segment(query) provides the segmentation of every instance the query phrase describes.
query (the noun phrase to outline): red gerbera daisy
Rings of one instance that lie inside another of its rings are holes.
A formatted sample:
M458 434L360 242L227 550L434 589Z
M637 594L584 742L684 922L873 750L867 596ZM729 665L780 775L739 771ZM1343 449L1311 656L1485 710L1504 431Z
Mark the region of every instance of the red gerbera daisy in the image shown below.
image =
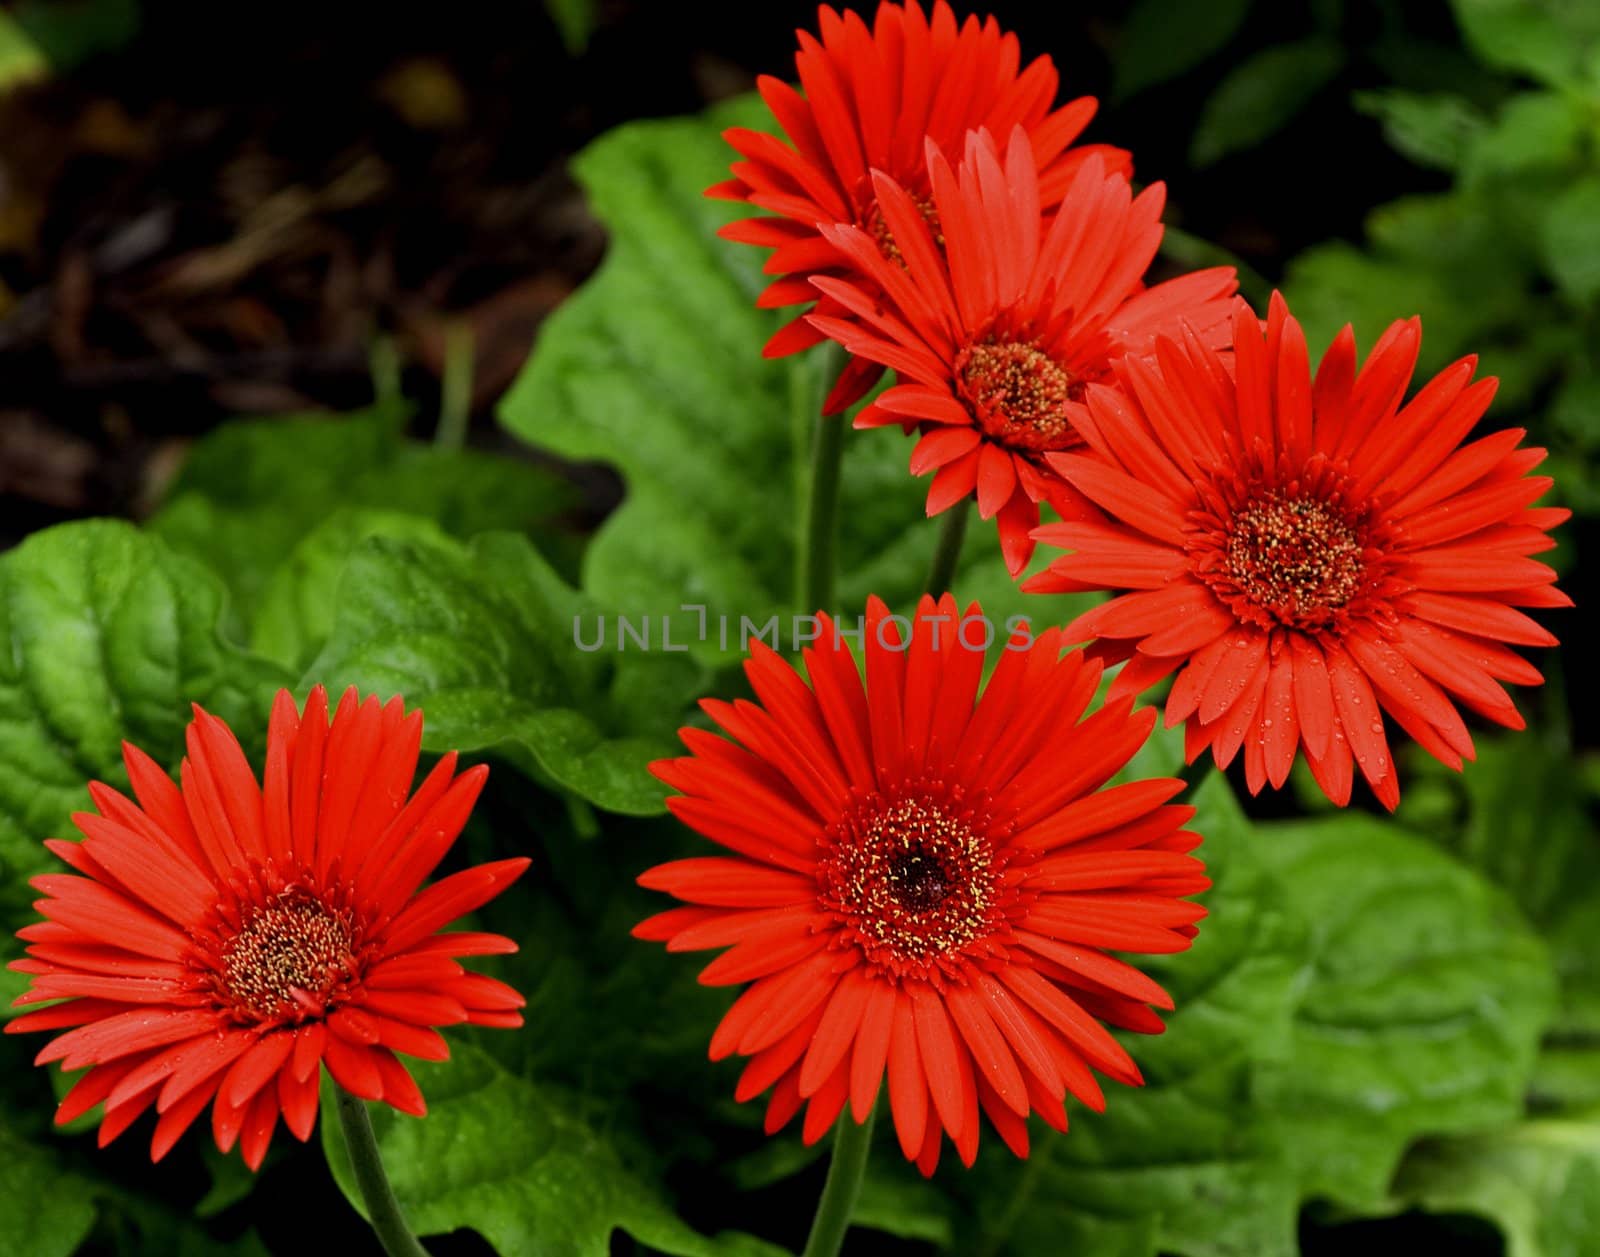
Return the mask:
M1102 672L1082 651L1060 657L1061 631L1014 639L983 687L985 621L975 603L960 619L950 596L922 601L908 640L878 599L868 604L864 687L852 653L821 615L822 644L804 651L809 682L759 642L745 668L760 703L706 700L702 707L735 741L690 727L680 733L692 755L654 765L657 776L684 793L667 801L675 816L734 855L681 860L649 870L639 881L688 903L642 922L634 934L682 950L730 947L701 973L704 984L750 983L711 1037L710 1057L749 1056L735 1095L743 1101L771 1088L765 1128L773 1133L804 1106L803 1137L809 1144L829 1128L848 1100L857 1123L869 1115L885 1073L901 1150L931 1174L946 1132L969 1166L978 1148L980 1108L1016 1155L1027 1155L1029 1110L1064 1131L1066 1092L1099 1111L1105 1102L1092 1070L1133 1086L1143 1081L1133 1061L1101 1023L1157 1034L1171 1001L1156 983L1109 951L1168 953L1187 949L1205 909L1182 899L1210 885L1192 851L1201 839L1181 828L1194 809L1169 803L1183 783L1158 779L1101 789L1147 738L1155 713L1122 700L1081 721Z
M36 1058L72 1070L88 1067L59 1106L58 1123L105 1104L98 1140L103 1147L152 1106L159 1115L150 1152L158 1161L210 1102L216 1146L226 1153L237 1140L247 1164L259 1168L280 1113L298 1139L308 1140L316 1119L321 1064L349 1093L422 1116L424 1099L396 1052L434 1061L447 1058L447 1045L432 1027L457 1023L518 1027L523 999L503 982L464 970L454 957L516 951L512 941L494 934L437 931L502 892L530 863L520 858L475 867L418 890L459 835L488 773L481 765L456 776L454 752L444 757L408 801L420 747L422 713L346 691L329 728L327 692L313 688L302 718L287 690L278 694L271 716L263 790L227 725L196 707L178 787L148 756L128 745L123 754L137 803L99 782L88 787L98 811L73 817L85 839L45 844L79 873L38 876L44 922L22 929L30 957L10 966L35 977L17 1005L63 1001L13 1020L6 1032L65 1029Z
M1095 153L1106 168L1132 173L1128 153L1104 145L1069 147L1093 117L1098 102L1085 96L1053 110L1059 77L1048 56L1021 67L1018 37L1002 31L995 19L969 16L959 28L949 4L937 0L930 21L914 0L904 4L880 3L871 31L858 14L819 7L820 40L800 30L796 67L803 93L770 75L758 79L759 91L793 146L753 129L732 128L724 136L745 159L732 165L733 178L708 190L710 196L750 203L780 216L741 220L721 229L724 238L776 249L764 268L778 277L759 299L764 309L811 303L819 296L807 281L815 273L851 273L852 265L816 232L818 223L847 222L868 230L885 253L895 257L893 236L875 198L868 172L884 170L911 193L925 215L933 212L923 155L925 137L954 152L970 129L985 127L1003 136L1019 125L1028 133L1046 206L1058 203L1078 166ZM873 362L854 362L846 370L823 407L826 414L842 411L869 391L883 369ZM786 356L824 339L799 316L771 338L766 355Z
M1125 354L1147 352L1157 333L1192 326L1207 344L1225 346L1235 275L1231 267L1201 271L1145 289L1141 280L1162 239L1163 184L1152 185L1135 199L1127 179L1093 156L1078 169L1056 216L1042 220L1038 173L1028 139L1014 130L1003 162L988 133L970 133L958 175L930 143L926 164L946 248L938 249L911 193L886 174L873 173L878 203L899 244L901 260L888 261L868 232L849 226L822 227L822 233L883 291L822 275L812 281L855 317L847 320L814 313L810 322L855 354L895 369L900 381L857 416L856 427L916 423L924 434L910 457L914 474L936 471L927 499L928 515L940 513L976 492L981 517L997 517L1003 554L1013 577L1027 565L1043 499L1066 518L1086 514L1086 503L1046 465L1045 455L1082 445L1073 419L1087 385L1109 379L1112 364Z
M1430 753L1457 770L1474 749L1456 701L1500 724L1520 729L1523 721L1498 682L1538 684L1542 675L1506 645L1552 646L1556 639L1515 608L1570 606L1551 569L1529 557L1555 545L1546 534L1570 512L1531 506L1553 483L1529 474L1546 452L1517 447L1524 431L1506 429L1457 448L1488 407L1497 381L1472 379L1477 359L1468 356L1442 372L1402 406L1421 340L1420 320L1397 322L1382 336L1359 371L1350 327L1335 339L1312 380L1302 329L1275 294L1265 329L1242 301L1235 312L1233 369L1195 340L1159 342L1156 361L1125 361L1121 389L1091 388L1080 427L1092 452L1048 456L1058 471L1114 518L1112 522L1071 522L1038 529L1038 539L1072 550L1026 586L1033 591L1134 589L1080 616L1066 629L1069 640L1101 639L1090 649L1109 661L1128 660L1111 693L1130 695L1177 671L1166 705L1167 724L1184 723L1190 761L1208 746L1223 767L1242 749L1250 790L1284 783L1298 748L1331 801L1349 802L1355 761L1384 805L1395 808L1400 791L1382 720L1383 711Z

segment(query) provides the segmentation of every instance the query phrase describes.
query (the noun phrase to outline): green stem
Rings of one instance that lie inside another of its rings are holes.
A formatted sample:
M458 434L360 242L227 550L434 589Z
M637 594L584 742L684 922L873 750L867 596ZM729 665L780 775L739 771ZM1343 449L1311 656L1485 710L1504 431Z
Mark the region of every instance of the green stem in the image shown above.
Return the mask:
M828 416L820 413L820 396L806 389L810 408L816 413L809 483L804 501L800 543L798 589L799 610L804 613L833 610L837 557L839 492L843 449L849 420L843 415ZM830 387L845 359L842 351L830 344L818 354L823 391Z
M950 590L956 573L972 503L970 495L945 511L937 547L926 585L926 591L936 597Z
M471 328L466 322L456 322L448 327L445 337L445 352L441 386L440 416L434 439L436 446L446 449L460 449L464 446L471 416L474 364L474 342Z
M414 1235L405 1220L384 1169L365 1102L335 1086L336 1108L350 1159L371 1226L388 1257L430 1257Z
M388 335L379 335L372 343L369 354L369 367L373 383L375 403L384 407L397 405L402 400L402 363L399 349L394 338Z
M876 1109L859 1126L848 1112L841 1115L837 1126L829 1169L802 1257L837 1257L850 1222L860 1190L868 1158Z

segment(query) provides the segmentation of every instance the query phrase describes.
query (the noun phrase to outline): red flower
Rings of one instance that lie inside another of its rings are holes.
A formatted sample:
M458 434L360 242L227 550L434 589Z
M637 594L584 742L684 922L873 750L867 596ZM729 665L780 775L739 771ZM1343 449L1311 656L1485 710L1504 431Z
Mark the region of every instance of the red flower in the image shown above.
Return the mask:
M1242 749L1250 790L1283 785L1298 748L1331 801L1349 802L1353 759L1386 807L1395 808L1400 791L1381 716L1385 712L1431 754L1457 770L1474 749L1456 702L1500 724L1520 729L1522 720L1498 682L1538 684L1542 675L1505 645L1552 645L1556 639L1515 608L1569 606L1550 568L1528 557L1555 545L1545 533L1569 516L1567 510L1532 507L1553 481L1529 475L1545 451L1519 448L1522 430L1500 431L1460 447L1494 396L1494 378L1471 382L1477 359L1468 357L1445 370L1402 407L1420 343L1419 319L1393 324L1358 371L1351 328L1337 336L1312 380L1302 329L1275 294L1265 330L1242 301L1235 312L1233 368L1196 341L1159 343L1156 360L1123 363L1120 391L1092 387L1081 429L1091 450L1049 457L1056 469L1111 516L1113 522L1071 522L1039 529L1037 538L1073 551L1025 586L1034 591L1134 589L1082 615L1067 628L1068 640L1100 639L1091 650L1109 661L1128 660L1111 693L1131 695L1176 671L1166 710L1168 726L1184 721L1189 759L1208 746L1223 767Z
M885 174L873 175L878 202L900 248L900 261L886 259L869 233L849 226L822 227L823 235L869 277L871 287L821 275L812 282L855 317L847 320L814 313L811 322L854 354L895 369L900 381L857 416L856 427L916 423L924 434L910 457L914 474L936 471L927 499L928 515L938 514L976 492L981 517L997 517L1005 563L1015 577L1032 555L1040 501L1048 501L1066 519L1096 514L1046 463L1046 455L1082 445L1074 419L1086 386L1111 379L1111 364L1126 354L1148 352L1156 334L1192 326L1207 344L1225 345L1235 279L1230 267L1198 272L1145 289L1141 278L1159 248L1164 187L1157 183L1133 198L1127 179L1092 156L1080 166L1054 219L1041 219L1040 183L1029 142L1020 130L1013 131L1004 164L988 133L970 133L959 175L930 144L927 166L946 247L938 249L911 193Z
M759 90L791 144L762 132L733 127L724 136L746 160L733 163L734 178L708 190L708 196L744 201L780 216L742 219L719 232L727 239L776 249L764 268L776 278L759 300L764 309L811 303L819 296L807 281L818 273L851 273L851 265L816 231L819 223L847 222L868 230L888 253L895 250L888 226L876 202L869 171L884 171L909 191L926 214L931 206L922 146L929 137L946 151L957 151L968 130L983 127L1006 136L1015 125L1026 129L1038 168L1045 205L1055 205L1088 155L1099 154L1106 168L1132 173L1128 153L1103 145L1068 148L1092 119L1098 102L1085 96L1052 111L1059 77L1049 57L1040 57L1021 69L1017 36L1002 32L995 19L969 16L959 28L948 3L937 0L930 22L914 0L904 4L880 4L870 31L858 14L819 7L820 40L800 30L796 64L803 94L773 76L760 77ZM827 415L842 411L869 391L882 369L872 362L854 362L847 368L823 407ZM801 316L784 327L767 345L766 356L782 356L810 347L823 339Z
M459 1023L516 1027L524 999L500 981L464 970L454 957L512 952L516 945L499 935L437 931L500 893L530 862L518 858L461 871L419 892L464 825L488 772L480 766L454 777L455 754L445 755L408 801L421 739L422 713L346 692L329 727L327 694L313 689L301 718L286 690L272 707L263 790L226 724L196 707L178 787L148 756L125 744L125 762L138 804L99 782L88 787L99 812L75 815L83 842L52 840L45 845L80 873L36 877L45 921L20 930L30 957L10 966L35 977L17 1005L62 1001L11 1021L6 1032L66 1029L39 1053L36 1063L88 1069L62 1101L56 1119L64 1123L104 1103L98 1141L105 1146L151 1106L158 1112L151 1152L158 1161L210 1102L215 1141L224 1153L239 1141L245 1162L259 1168L280 1113L295 1136L306 1141L315 1125L321 1064L349 1092L421 1117L424 1099L396 1052L436 1061L449 1054L434 1026Z
M774 1133L804 1106L803 1140L816 1141L848 1103L857 1123L870 1113L885 1073L900 1147L928 1175L947 1132L967 1165L977 1153L980 1108L1016 1155L1027 1155L1029 1110L1064 1131L1066 1092L1098 1111L1105 1103L1091 1069L1133 1086L1143 1081L1135 1064L1101 1023L1156 1034L1171 1001L1158 985L1109 950L1170 954L1188 948L1204 909L1181 899L1209 886L1184 825L1194 809L1167 803L1183 784L1155 779L1101 789L1147 738L1155 713L1121 700L1079 723L1099 683L1102 667L1079 651L1060 657L1060 630L1013 641L983 688L985 623L975 603L958 622L956 602L923 598L908 642L878 599L868 603L864 688L853 655L822 616L822 644L804 651L809 682L759 642L745 667L759 703L706 701L702 707L735 741L692 727L680 732L692 755L654 765L655 774L682 793L667 802L679 819L733 854L665 863L639 879L688 903L644 921L633 933L678 951L728 947L700 976L709 985L750 983L712 1035L710 1057L749 1056L735 1093L742 1102L771 1088L765 1128Z

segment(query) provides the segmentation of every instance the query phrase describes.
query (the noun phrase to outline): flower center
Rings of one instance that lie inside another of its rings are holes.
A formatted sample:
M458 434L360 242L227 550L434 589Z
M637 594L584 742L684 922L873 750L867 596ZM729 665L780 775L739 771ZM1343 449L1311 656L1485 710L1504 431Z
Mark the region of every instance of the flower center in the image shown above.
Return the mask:
M870 960L896 973L922 973L989 935L998 923L997 901L1001 866L986 830L986 818L973 815L971 810L919 791L901 796L868 798L827 830L828 850L821 865L822 901L839 916L846 929Z
M877 200L873 199L863 215L862 220L863 228L874 238L883 257L905 268L905 263L903 255ZM942 251L946 245L936 207L932 198L910 194L913 203L932 233L936 245Z
M934 909L953 889L944 869L937 859L919 848L898 853L889 858L888 869L891 896L907 911L920 913Z
M1304 628L1325 625L1362 589L1365 572L1362 538L1342 512L1312 495L1288 496L1273 491L1256 495L1234 512L1221 566L1228 581L1250 602L1285 625Z
M1067 416L1067 402L1073 398L1074 378L1033 342L988 340L969 345L955 359L958 389L975 412L982 430L1002 444L1031 451L1062 450L1078 443L1079 439Z
M298 1011L320 1013L336 987L353 976L356 960L352 953L353 933L347 916L332 911L314 896L290 891L269 903L249 910L239 931L221 947L222 988L243 1009L264 1019Z

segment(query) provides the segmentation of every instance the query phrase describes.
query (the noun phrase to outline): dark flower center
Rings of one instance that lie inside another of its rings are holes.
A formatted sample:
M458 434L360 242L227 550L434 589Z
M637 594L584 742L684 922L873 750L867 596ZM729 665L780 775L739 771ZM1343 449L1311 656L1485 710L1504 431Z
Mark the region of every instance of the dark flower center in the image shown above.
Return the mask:
M983 431L1004 445L1032 451L1063 450L1079 442L1067 415L1067 403L1074 397L1074 378L1033 342L988 340L970 345L959 353L955 361L958 389L973 410Z
M937 906L948 894L952 888L942 865L935 858L920 849L903 852L890 858L888 865L890 892L902 907L911 912L925 912Z
M1233 514L1221 566L1229 581L1246 599L1282 623L1299 628L1325 624L1361 590L1365 574L1362 539L1353 525L1339 509L1311 495L1289 497L1273 491L1255 496Z
M352 976L356 963L352 953L353 935L348 919L308 894L289 892L270 903L248 910L237 933L223 944L221 955L222 986L238 1005L264 1018L295 1011L321 1012L334 988Z
M871 959L897 972L921 970L987 936L995 927L1000 865L982 819L967 810L920 794L867 800L828 830L829 851L821 865L822 901L840 916Z

